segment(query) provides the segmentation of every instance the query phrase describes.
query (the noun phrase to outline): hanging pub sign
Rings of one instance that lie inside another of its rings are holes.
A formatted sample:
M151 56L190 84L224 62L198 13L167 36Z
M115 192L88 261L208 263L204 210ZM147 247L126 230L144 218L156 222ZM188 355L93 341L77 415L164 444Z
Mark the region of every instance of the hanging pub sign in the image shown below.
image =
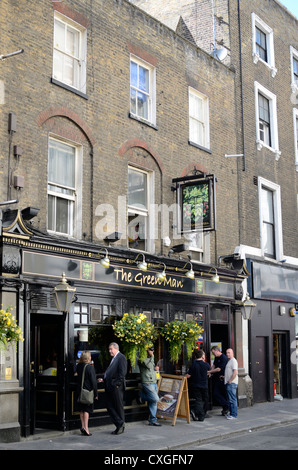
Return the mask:
M199 232L206 231L211 231L216 229L215 225L216 225L215 217L216 213L215 209L216 205L215 196L215 176L203 174L202 176L196 175L173 179L172 182L176 183L177 199L180 214L179 221L180 229L181 233Z

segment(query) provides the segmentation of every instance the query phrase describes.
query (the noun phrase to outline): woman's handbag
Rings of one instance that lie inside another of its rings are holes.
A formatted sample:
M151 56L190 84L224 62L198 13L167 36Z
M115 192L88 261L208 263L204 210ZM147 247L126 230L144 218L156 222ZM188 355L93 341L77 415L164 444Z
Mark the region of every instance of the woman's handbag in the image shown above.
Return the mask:
M81 390L79 395L78 402L82 404L89 405L93 404L94 400L94 392L93 390L89 391L89 390L83 388L84 380L85 376L85 372L86 366L89 364L86 364L83 371L82 378Z

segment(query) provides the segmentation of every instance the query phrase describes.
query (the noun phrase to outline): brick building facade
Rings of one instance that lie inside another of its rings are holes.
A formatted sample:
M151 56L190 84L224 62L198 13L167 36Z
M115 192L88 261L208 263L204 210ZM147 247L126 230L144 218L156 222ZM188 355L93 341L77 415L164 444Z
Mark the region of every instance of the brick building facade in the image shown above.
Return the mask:
M243 246L259 247L259 217L256 178L262 177L279 184L279 165L284 165L297 195L297 176L279 154L267 148L255 149L255 142L243 152L240 77L236 36L227 34L227 3L216 1L216 22L211 25L207 2L201 2L208 19L208 38L216 31L216 46L231 48L223 63L212 57L206 33L195 34L193 14L180 15L174 29L165 18L158 19L127 0L101 0L94 3L73 0L12 2L3 0L1 20L1 55L20 50L17 55L1 60L0 96L1 102L0 136L1 199L12 203L4 205L2 219L2 304L13 301L20 324L24 330L25 342L18 349L21 433L28 436L38 426L68 429L78 426L73 371L80 349L92 349L98 374L102 374L104 352L111 335L111 321L125 312L144 312L157 324L174 319L196 318L204 327L203 346L208 352L212 342L221 342L223 348L234 346L244 378L248 372L246 338L238 306L243 297L243 283L247 276L244 263L217 264L237 249L243 258ZM177 213L189 188L188 182L209 191L206 212L211 208L210 219L202 221L199 230L180 232L181 212ZM68 316L58 315L49 296L62 271L76 288L77 297ZM132 369L126 399L127 419L139 419L143 415L135 400L137 375ZM58 354L57 374L49 379L42 377L50 348ZM290 231L285 236L284 255L297 260L297 240ZM139 284L130 282L139 274L136 260L141 256L146 260L151 274ZM164 359L164 372L173 372L164 342L158 340L157 359ZM297 221L294 199L282 191L282 204L289 208L288 220ZM91 421L98 425L109 420L100 399ZM164 265L169 280L162 286L152 287L154 275ZM237 2L229 2L230 24L237 30ZM99 346L90 341L94 327L106 332ZM101 272L99 263L105 253L110 256L111 268ZM183 356L173 370L182 374L187 364ZM104 238L115 232L121 232L120 239L111 244ZM264 86L278 82L269 69ZM253 110L253 97L243 94L243 101ZM195 280L185 277L190 264L195 269ZM249 394L243 386L239 392L245 403ZM238 159L224 157L244 152L246 158ZM253 134L253 118L244 130ZM219 274L220 283L211 282L215 273ZM210 224L210 230L201 231L203 223ZM280 137L280 145L289 145L288 140ZM174 250L184 244L181 254ZM260 168L254 167L257 155ZM251 64L249 73L257 73ZM51 345L49 336L57 338Z

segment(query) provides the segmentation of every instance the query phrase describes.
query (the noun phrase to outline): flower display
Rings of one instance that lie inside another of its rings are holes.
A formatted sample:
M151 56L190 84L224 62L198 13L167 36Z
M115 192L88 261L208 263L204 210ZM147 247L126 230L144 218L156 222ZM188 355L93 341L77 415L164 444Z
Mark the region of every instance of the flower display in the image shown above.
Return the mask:
M12 307L8 307L6 310L2 309L0 311L0 347L5 348L7 347L9 343L15 343L19 341L24 341L23 336L21 329L17 324L15 318L11 313L13 309Z
M123 345L124 352L126 356L130 361L133 367L134 365L135 367L137 355L142 362L147 356L147 349L152 346L156 336L154 325L148 322L146 315L141 313L137 315L133 314L125 313L121 320L116 321L113 325L115 335L119 338Z
M190 321L174 321L166 323L164 327L161 329L161 333L164 337L167 342L169 342L170 360L173 362L177 362L182 349L184 343L186 346L186 352L187 358L190 358L193 351L197 346L198 336L203 332L203 328L197 324L194 320Z

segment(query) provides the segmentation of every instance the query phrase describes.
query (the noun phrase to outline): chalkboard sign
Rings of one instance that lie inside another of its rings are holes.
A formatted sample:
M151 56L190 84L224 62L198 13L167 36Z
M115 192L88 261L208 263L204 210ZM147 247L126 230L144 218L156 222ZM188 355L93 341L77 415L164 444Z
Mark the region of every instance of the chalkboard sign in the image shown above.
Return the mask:
M170 419L172 420L172 425L175 425L177 417L185 417L188 423L190 423L190 413L188 391L187 381L186 377L172 375L162 374L161 379L158 384L158 393L160 400L157 404L157 415L159 418Z

